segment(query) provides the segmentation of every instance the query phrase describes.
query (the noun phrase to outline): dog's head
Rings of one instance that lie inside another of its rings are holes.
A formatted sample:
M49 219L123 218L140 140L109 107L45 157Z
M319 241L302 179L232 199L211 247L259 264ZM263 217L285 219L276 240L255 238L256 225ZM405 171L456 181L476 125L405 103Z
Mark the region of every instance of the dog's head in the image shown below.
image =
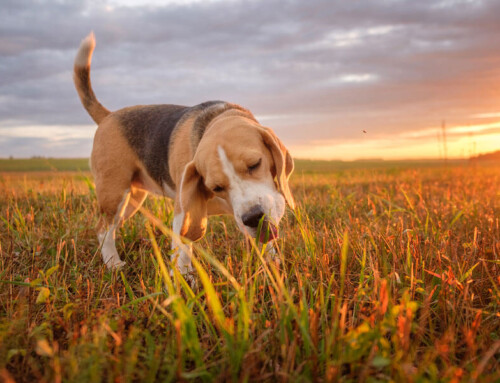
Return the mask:
M198 147L193 160L185 168L180 189L180 201L184 216L181 234L193 240L198 239L205 234L207 218L207 204L210 199L217 198L232 211L240 230L255 236L260 220L264 217L264 231L269 228L269 239L277 238L277 227L285 211L285 202L294 209L294 201L288 185L288 179L294 167L293 160L285 147L271 129L263 127L251 120L240 116L233 116L217 120L205 134Z

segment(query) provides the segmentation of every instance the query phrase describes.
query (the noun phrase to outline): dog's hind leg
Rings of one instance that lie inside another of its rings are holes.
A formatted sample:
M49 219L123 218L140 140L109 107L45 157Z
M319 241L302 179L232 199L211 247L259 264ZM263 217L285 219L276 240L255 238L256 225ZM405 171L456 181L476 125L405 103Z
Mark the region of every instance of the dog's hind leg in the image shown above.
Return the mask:
M148 192L144 190L136 188L132 186L130 193L130 199L127 205L123 215L122 222L123 222L132 217L139 210L146 198L148 194Z
M97 233L101 249L103 260L107 267L111 269L117 269L122 267L126 262L121 261L116 248L115 242L116 230L121 222L120 214L123 214L123 211L130 197L130 193L128 189L122 197L122 201L120 202L117 210L112 212L111 209L106 209L109 211L103 211L97 226Z
M104 263L110 268L118 268L124 265L120 258L116 249L115 242L116 231L124 221L136 212L146 197L147 192L138 187L135 175L138 171L138 159L121 132L117 121L111 116L102 121L95 134L91 158L92 171L95 181L96 193L101 216L97 227L97 231Z
M101 251L104 263L111 269L117 269L122 267L126 263L121 260L117 251L115 242L116 236L116 231L124 221L134 215L143 203L147 195L147 192L133 187L123 191L110 193L108 188L105 196L100 197L98 192L99 203L102 214L97 227L98 237L101 247ZM95 184L98 191L97 186L100 184Z

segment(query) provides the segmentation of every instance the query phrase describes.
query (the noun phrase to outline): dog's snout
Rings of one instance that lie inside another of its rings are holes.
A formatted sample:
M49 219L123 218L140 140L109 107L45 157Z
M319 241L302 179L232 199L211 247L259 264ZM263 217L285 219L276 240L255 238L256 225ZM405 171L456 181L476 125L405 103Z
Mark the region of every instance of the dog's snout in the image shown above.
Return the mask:
M264 215L264 212L261 206L257 205L255 205L246 213L242 216L243 225L254 228L258 227L259 223L259 222Z

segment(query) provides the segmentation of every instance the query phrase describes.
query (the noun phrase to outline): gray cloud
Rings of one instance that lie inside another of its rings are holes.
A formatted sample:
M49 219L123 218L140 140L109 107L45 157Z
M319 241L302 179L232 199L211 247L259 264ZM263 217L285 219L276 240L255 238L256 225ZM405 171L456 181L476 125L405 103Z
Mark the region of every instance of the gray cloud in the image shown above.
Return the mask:
M232 0L184 5L121 7L99 1L53 1L3 0L0 19L0 126L91 124L90 120L79 103L71 79L73 57L81 39L91 30L96 32L97 46L93 63L92 79L95 91L102 103L112 109L139 103L174 103L190 105L211 99L223 99L239 103L249 108L268 125L274 127L287 144L315 142L319 140L353 139L365 128L374 137L427 128L446 118L450 123L463 124L469 121L469 115L499 111L500 52L494 48L500 46L500 3L496 1L382 1L360 0L355 2L262 0L258 1L240 1ZM47 146L30 142L35 154L46 154ZM51 148L52 152L64 155L61 148ZM23 144L10 141L10 148ZM86 155L81 147L76 156Z
M57 140L41 137L0 137L0 153L2 153L2 157L28 158L41 153L45 156L52 157L64 157L68 158L77 157L88 157L90 153L92 141L88 139L77 138Z

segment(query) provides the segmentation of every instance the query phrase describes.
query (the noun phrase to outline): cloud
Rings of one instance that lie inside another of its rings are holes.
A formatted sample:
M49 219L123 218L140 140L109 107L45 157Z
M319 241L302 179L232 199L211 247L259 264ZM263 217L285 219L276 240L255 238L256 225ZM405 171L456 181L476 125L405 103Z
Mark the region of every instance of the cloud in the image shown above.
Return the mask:
M500 112L493 112L489 113L483 113L475 114L470 117L474 118L488 118L486 119L493 118L500 118Z
M77 158L88 157L90 153L92 141L85 138L67 138L55 140L37 137L4 137L0 136L0 152L3 158L9 157L22 158L32 157L37 155L49 157L58 157Z
M351 140L357 138L361 130L368 129L373 137L390 137L400 133L428 129L446 119L450 126L467 124L472 115L496 113L500 102L500 51L491 48L500 46L500 3L496 1L380 1L360 0L355 2L258 0L252 2L229 0L201 2L116 0L104 2L91 0L67 1L3 0L0 22L0 127L28 126L70 126L90 124L91 120L81 106L71 80L73 58L80 41L91 30L96 31L97 43L92 70L93 87L101 102L110 109L136 104L171 103L190 105L212 99L223 99L247 106L265 123L275 128L286 144L312 145L319 140Z

